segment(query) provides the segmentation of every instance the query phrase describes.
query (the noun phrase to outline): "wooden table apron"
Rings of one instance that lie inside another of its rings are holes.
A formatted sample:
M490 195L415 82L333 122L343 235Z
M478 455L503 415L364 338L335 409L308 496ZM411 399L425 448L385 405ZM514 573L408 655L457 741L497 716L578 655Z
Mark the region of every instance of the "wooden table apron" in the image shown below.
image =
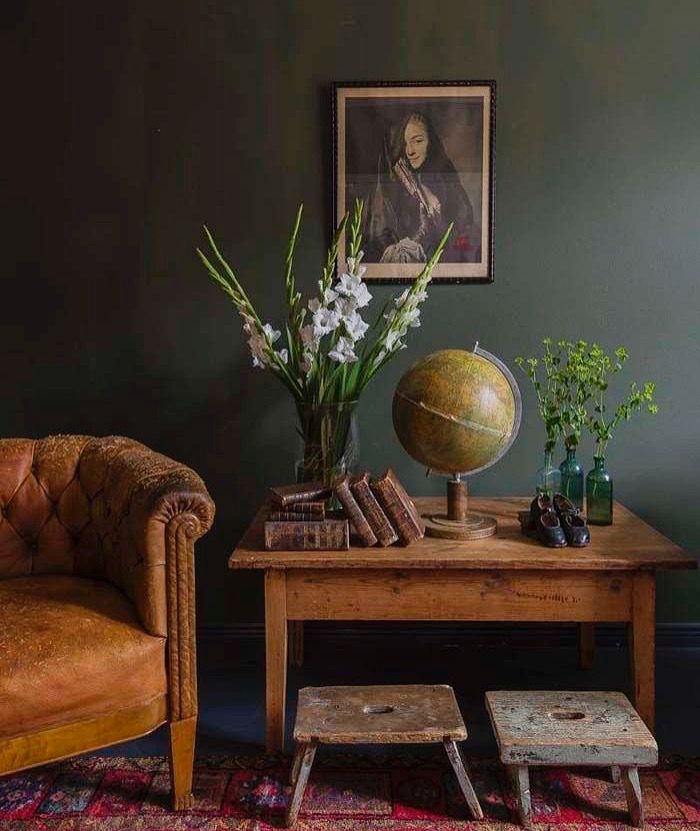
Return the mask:
M425 539L406 549L352 549L346 552L267 552L262 549L262 523L266 514L261 510L230 559L230 567L265 569L265 586L267 746L270 751L282 750L284 739L288 636L288 622L309 620L500 621L573 622L581 624L579 645L582 666L591 665L595 622L623 622L628 623L633 703L650 730L654 729L655 624L655 594L656 568L695 568L695 560L618 503L616 525L593 531L594 540L588 549L551 551L519 535L516 512L528 503L524 499L473 499L473 508L498 514L499 536L475 543L455 543ZM420 510L437 510L435 500L417 499Z
M584 623L623 622L630 624L630 651L633 702L645 723L654 730L655 619L655 576L653 572L519 571L496 570L483 572L464 569L345 569L269 568L265 570L267 748L271 751L283 749L284 734L287 663L288 621L320 620L493 621L574 622Z

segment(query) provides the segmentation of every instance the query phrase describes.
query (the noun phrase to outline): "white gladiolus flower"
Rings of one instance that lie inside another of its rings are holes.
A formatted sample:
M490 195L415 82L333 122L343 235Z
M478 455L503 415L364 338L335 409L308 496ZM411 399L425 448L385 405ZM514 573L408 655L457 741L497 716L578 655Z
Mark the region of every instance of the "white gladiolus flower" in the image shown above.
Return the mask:
M257 329L256 323L253 317L242 313L242 316L244 320L243 326L243 330L245 334L252 335L253 331Z
M273 328L271 324L267 323L262 328L264 335L266 335L269 343L273 343L277 341L281 335L280 331Z
M357 310L357 303L353 297L349 297L339 296L334 303L334 310L343 318L351 316Z
M401 314L402 320L402 324L405 326L409 326L415 328L420 327L420 310L417 308L412 308Z
M360 277L345 272L341 274L335 289L337 293L346 297L354 299L358 308L362 308L370 303L372 296Z
M311 353L315 353L318 349L319 345L319 338L316 337L314 333L314 328L313 324L308 324L300 329L300 337L305 350Z
M308 375L311 370L313 363L314 358L309 352L305 352L299 366L301 371L304 375Z
M343 318L343 322L347 336L354 342L362 339L369 328L369 326L362 318L358 312L354 311L348 316Z
M315 314L323 306L318 298L314 298L308 301L308 308L311 312Z
M335 330L338 326L341 319L339 314L335 311L321 306L313 315L314 337L319 339L325 335Z
M276 353L283 363L286 364L288 363L288 350L285 348Z
M264 338L261 335L253 333L248 341L249 346L253 360L253 367L265 368L268 362L266 352L267 345Z
M364 282L360 282L360 284L355 294L355 299L357 303L357 308L363 308L369 304L372 299L372 296Z
M400 342L400 338L402 337L402 333L396 330L390 330L387 334L385 340L385 344L384 344L386 351L391 352L397 347Z
M323 295L323 301L324 305L328 305L338 297L338 293L329 287L324 290Z
M345 337L340 337L332 350L328 352L328 357L339 363L350 363L358 360L357 356L354 351L354 345L353 341Z

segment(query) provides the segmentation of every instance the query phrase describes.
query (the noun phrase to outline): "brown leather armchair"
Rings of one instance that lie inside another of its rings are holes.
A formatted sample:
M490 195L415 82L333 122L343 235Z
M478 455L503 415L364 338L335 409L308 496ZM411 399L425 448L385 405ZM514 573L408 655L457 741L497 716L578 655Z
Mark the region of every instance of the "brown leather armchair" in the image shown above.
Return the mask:
M201 479L193 471L129 439L118 437L55 436L41 440L17 439L0 440L0 775L142 736L167 721L170 725L170 765L175 809L190 808L197 707L195 648L194 543L212 524L215 507Z

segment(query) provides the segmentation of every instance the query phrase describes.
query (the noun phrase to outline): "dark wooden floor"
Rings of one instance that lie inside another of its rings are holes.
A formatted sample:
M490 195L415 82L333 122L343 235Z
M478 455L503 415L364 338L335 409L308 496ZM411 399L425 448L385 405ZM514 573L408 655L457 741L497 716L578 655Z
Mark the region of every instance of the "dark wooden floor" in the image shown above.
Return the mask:
M528 637L525 646L519 637L440 634L428 633L425 626L417 627L416 633L382 632L374 627L352 637L315 632L313 626L307 628L305 666L290 669L288 696L288 731L290 735L298 688L308 685L390 683L447 683L453 685L470 734L464 749L470 755L494 755L496 750L484 706L484 692L489 689L551 689L628 690L627 651L623 639L606 638L606 647L598 647L593 669L579 670L575 646L556 641L538 644L537 635ZM262 750L264 733L264 643L259 637L224 640L204 638L199 646L200 712L197 752L201 753L236 753ZM662 754L700 755L700 648L659 648L657 656L657 738ZM165 753L167 736L163 728L151 735L106 751L114 754L145 755Z

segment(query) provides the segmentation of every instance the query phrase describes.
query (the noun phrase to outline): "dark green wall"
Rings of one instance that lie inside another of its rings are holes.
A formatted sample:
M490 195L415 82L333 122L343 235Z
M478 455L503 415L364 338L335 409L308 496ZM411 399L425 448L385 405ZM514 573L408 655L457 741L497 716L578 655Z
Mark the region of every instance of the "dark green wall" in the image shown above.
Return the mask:
M700 551L697 492L700 464L699 293L700 255L700 5L696 2L529 2L386 0L350 3L207 0L200 2L32 2L7 10L3 49L12 90L6 125L4 275L0 321L3 340L3 401L0 430L5 435L40 435L57 431L129 434L194 466L207 481L218 506L217 524L198 550L199 617L207 625L261 619L261 577L227 573L225 560L270 484L289 480L293 453L292 408L281 385L250 365L237 316L202 273L193 252L205 220L214 230L262 313L273 319L280 309L282 257L287 231L300 199L306 210L297 274L306 290L314 285L331 214L329 84L334 80L497 79L495 285L435 288L410 345L368 390L361 405L362 459L376 470L390 463L415 493L438 493L443 488L400 451L389 420L392 389L402 372L420 356L438 347L471 347L475 339L505 360L537 349L542 336L581 338L628 347L628 378L657 380L661 414L626 424L608 454L619 498L679 543ZM530 392L523 383L525 413L521 436L505 460L473 482L474 493L529 493L543 443ZM700 578L681 572L660 580L660 615L662 620L700 620Z

